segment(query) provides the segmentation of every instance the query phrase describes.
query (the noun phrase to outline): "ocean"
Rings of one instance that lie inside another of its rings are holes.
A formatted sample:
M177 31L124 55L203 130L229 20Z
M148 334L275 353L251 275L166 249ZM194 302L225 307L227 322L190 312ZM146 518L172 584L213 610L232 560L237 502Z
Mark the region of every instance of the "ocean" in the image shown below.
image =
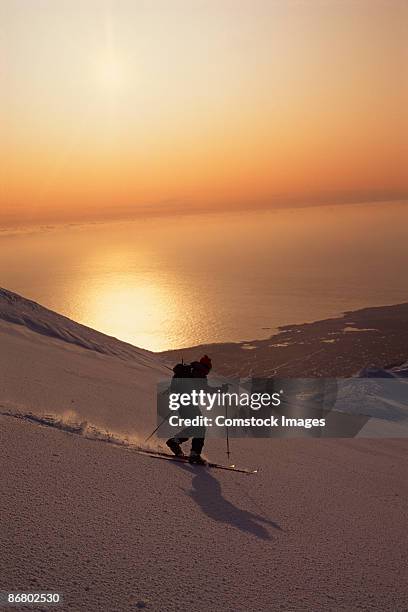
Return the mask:
M308 322L339 315L344 311L408 301L407 271L408 267L408 205L404 203L366 204L302 208L286 210L188 215L173 217L152 217L116 222L9 229L0 231L0 285L34 300L75 320L141 347L156 351L185 347L201 343L247 341L269 337L280 325Z

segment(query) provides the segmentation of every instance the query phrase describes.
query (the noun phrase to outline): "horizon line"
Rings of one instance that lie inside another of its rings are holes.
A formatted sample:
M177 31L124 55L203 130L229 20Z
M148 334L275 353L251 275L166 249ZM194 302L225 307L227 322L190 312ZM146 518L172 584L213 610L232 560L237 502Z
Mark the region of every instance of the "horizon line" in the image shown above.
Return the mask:
M114 209L104 210L92 209L81 216L76 215L60 217L46 214L42 217L21 215L22 219L18 221L18 216L9 215L5 220L0 219L0 232L5 232L35 228L40 229L51 229L55 227L70 225L74 226L100 224L112 222L135 221L141 218L158 218L204 215L235 214L239 213L248 214L255 212L278 212L311 208L322 208L351 206L391 204L408 204L408 192L389 197L384 194L372 195L361 198L355 197L345 198L339 195L327 201L325 193L309 199L297 197L280 198L276 203L259 203L253 207L243 203L228 207L190 206L186 204L169 207L169 202L138 206L126 206Z

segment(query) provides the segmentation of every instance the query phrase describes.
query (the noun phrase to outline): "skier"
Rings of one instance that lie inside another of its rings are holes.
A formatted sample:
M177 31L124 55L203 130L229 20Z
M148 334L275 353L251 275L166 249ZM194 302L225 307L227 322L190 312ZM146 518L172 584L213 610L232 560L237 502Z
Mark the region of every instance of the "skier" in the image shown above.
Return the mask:
M194 387L200 389L216 391L212 388L208 384L207 377L212 368L212 363L210 358L205 354L199 361L195 361L190 364L188 378L198 379ZM202 449L204 445L205 428L203 426L202 431L202 436L192 438L189 462L195 464L205 465L206 461L201 456ZM166 444L176 456L185 456L180 445L188 440L191 436L191 430L188 428L183 430L176 436L167 440ZM186 375L177 376L177 365L174 369L175 373L173 380L175 382ZM195 416L201 414L197 407ZM189 416L192 416L191 407ZM194 432L197 433L197 428L194 428Z

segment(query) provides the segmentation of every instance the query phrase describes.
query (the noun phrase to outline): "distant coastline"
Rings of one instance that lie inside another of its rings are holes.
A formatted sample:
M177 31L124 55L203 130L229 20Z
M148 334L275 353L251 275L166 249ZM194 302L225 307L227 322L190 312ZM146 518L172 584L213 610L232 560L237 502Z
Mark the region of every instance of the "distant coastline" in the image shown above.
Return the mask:
M188 362L203 353L211 354L216 371L225 375L249 375L272 376L277 373L281 376L311 377L318 376L346 377L354 374L364 367L369 366L383 367L404 362L408 356L408 302L389 306L371 307L347 312L340 317L293 325L286 325L279 328L279 332L266 339L234 343L204 344L182 349L159 352L168 362L176 362L182 358Z

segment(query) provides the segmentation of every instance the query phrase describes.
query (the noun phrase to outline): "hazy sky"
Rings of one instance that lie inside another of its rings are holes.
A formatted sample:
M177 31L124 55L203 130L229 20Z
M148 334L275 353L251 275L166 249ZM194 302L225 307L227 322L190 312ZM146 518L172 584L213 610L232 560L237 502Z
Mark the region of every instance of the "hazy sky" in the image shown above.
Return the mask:
M49 220L122 215L132 210L161 209L171 210L277 206L320 201L404 198L408 195L408 0L312 0L306 1L274 0L0 0L0 220Z

